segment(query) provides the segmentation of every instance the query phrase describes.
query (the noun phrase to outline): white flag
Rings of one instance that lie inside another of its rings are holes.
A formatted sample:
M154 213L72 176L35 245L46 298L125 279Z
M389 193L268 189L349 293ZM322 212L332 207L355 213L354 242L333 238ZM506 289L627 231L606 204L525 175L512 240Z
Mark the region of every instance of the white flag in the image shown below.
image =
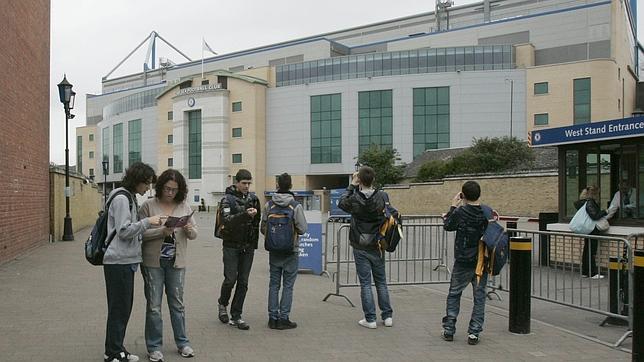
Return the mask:
M215 55L219 55L206 43L205 39L201 39L203 40L203 50L209 51L210 52Z

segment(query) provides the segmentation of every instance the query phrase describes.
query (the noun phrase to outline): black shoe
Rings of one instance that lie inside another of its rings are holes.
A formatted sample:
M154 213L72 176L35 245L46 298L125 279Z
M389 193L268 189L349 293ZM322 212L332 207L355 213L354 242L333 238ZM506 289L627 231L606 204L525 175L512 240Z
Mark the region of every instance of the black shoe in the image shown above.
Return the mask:
M473 334L469 334L468 337L468 344L471 345L475 345L479 343L479 338L478 336Z
M446 333L444 329L441 333L441 336L443 340L451 342L452 340L453 342L453 335L449 334Z
M229 325L233 326L237 326L238 329L243 330L249 330L250 328L250 327L246 322L241 319L235 319L237 320L232 319L229 321Z
M278 329L282 330L291 329L297 328L297 323L293 322L288 319L280 319L278 322Z
M219 304L218 305L218 317L221 322L225 324L230 322L228 321L230 320L226 309L226 306Z
M268 327L271 329L278 329L278 320L276 319L269 319L268 323Z

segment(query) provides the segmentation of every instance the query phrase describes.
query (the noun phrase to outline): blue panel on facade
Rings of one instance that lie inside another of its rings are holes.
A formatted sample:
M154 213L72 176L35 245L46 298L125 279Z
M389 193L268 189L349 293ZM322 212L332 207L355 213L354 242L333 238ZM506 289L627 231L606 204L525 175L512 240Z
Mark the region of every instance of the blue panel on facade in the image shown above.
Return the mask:
M644 116L628 118L574 125L572 126L535 130L531 132L530 143L532 147L551 146L556 145L608 140L644 136Z

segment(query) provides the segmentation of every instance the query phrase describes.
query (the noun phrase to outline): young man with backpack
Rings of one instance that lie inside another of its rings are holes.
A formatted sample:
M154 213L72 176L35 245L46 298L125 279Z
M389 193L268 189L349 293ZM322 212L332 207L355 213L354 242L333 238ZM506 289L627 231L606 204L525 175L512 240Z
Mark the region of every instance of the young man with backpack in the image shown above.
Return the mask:
M269 261L270 273L268 302L269 328L281 330L297 328L297 324L289 319L292 303L293 289L298 270L299 246L299 236L305 233L307 229L307 223L302 206L294 200L294 194L290 191L292 187L292 180L290 175L283 173L277 177L277 192L272 196L272 200L266 203L261 224L261 231L265 238L265 247L269 252ZM282 294L280 300L279 293L280 286L282 286Z
M259 201L257 197L249 192L249 188L252 183L252 175L248 170L240 169L235 176L236 183L226 188L226 194L222 199L220 205L222 218L225 231L221 234L223 241L223 253L224 277L218 302L218 316L220 321L243 330L249 330L249 325L241 319L243 306L248 287L248 282L254 256L254 251L257 247L261 214ZM236 285L229 316L227 310L232 290Z
M357 172L353 174L351 183L339 200L339 208L351 214L351 221L349 235L349 240L352 247L357 273L361 287L361 302L365 318L360 320L358 324L366 328L373 329L377 328L375 306L371 286L371 280L372 274L375 283L381 317L386 327L393 327L392 312L386 279L384 252L380 247L378 241L378 232L385 219L384 210L388 197L385 192L374 188L375 172L371 167L363 166Z
M475 272L479 255L479 242L486 229L488 221L479 202L481 191L479 184L473 181L468 181L463 184L461 191L454 196L451 208L444 217L444 230L449 231L456 231L454 246L454 265L452 271L449 291L446 304L446 315L442 320L443 329L441 336L446 341L452 341L455 333L455 326L460 307L460 300L463 290L471 283L474 290L474 305L468 331L468 344L473 345L479 343L479 335L483 328L486 293L487 273L483 273L479 280Z

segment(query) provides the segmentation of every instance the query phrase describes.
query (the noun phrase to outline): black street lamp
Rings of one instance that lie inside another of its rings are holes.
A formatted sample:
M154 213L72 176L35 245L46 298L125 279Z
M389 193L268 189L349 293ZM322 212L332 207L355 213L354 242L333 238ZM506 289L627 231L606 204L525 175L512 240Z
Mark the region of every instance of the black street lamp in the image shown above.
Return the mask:
M71 193L69 185L69 160L68 137L68 123L69 119L75 117L69 112L74 108L75 93L72 89L73 86L67 80L65 75L64 78L58 85L60 101L63 103L65 112L65 136L66 140L65 155L65 189L66 211L66 215L64 221L64 227L62 239L64 241L74 241L72 223L72 219L70 215L70 207L69 200Z
M104 179L103 191L104 195L104 209L106 206L107 201L106 184L106 177L109 171L109 160L105 159L102 162L102 164Z
M359 171L359 170L361 166L360 162L358 161L357 160L355 164L354 167L355 165L355 170L356 172Z

